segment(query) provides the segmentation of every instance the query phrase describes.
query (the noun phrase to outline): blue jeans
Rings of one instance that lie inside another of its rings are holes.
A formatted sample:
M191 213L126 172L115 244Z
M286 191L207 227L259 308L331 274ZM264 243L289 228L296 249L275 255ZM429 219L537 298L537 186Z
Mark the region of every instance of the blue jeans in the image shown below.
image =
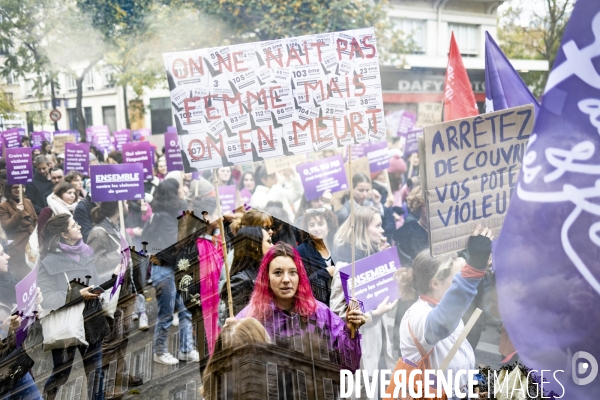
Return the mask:
M104 400L102 358L102 341L86 346L73 346L63 349L52 349L52 355L54 367L52 373L44 387L44 393L48 394L47 400L54 399L59 388L67 382L69 377L75 356L75 351L78 349L82 357L88 386L88 392L87 396L89 400Z
M195 349L192 331L191 314L185 307L179 293L177 292L174 277L174 268L152 265L152 284L155 288L158 307L158 317L155 329L154 338L154 354L160 354L169 353L168 346L168 333L172 323L174 311L178 311L179 323L179 328L180 352L186 353Z
M42 397L34 381L30 372L29 372L7 393L1 396L0 395L0 400L41 400Z

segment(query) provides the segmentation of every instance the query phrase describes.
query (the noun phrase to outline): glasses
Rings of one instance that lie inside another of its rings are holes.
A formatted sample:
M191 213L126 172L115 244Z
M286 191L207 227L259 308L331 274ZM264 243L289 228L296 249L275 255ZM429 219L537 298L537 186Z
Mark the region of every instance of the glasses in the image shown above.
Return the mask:
M263 229L267 231L272 230L274 230L274 226L264 226Z
M308 214L318 213L322 213L326 211L326 208L317 208L315 209L308 209L304 212Z
M74 226L68 228L68 230L79 228L80 226L79 224L75 223L75 225L72 225Z

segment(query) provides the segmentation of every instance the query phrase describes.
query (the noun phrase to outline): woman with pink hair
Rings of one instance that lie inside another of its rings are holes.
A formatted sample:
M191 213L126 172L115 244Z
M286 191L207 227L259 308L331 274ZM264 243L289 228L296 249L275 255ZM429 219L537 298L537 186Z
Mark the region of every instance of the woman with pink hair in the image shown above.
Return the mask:
M354 371L359 368L361 353L359 327L365 323L365 318L360 310L352 307L347 308L346 323L325 305L314 298L309 280L299 255L295 249L286 243L279 242L266 253L259 268L254 290L249 304L235 318L253 317L262 323L270 337L282 336L289 337L302 334L301 325L313 333L315 324L301 324L299 318L316 320L316 325L319 329L328 331L330 335L329 345L331 349L337 349L340 353L349 357L341 358L351 360L346 367ZM353 339L350 332L353 328L356 332Z

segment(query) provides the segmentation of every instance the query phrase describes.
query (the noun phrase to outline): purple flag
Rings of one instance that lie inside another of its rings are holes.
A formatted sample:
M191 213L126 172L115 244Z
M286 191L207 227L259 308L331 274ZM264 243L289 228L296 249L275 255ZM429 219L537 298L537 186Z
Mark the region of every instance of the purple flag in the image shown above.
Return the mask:
M113 132L114 144L115 148L119 151L122 151L122 147L124 143L126 143L130 141L131 133L130 131L126 129L127 130L117 131Z
M235 209L236 198L237 190L235 185L228 185L226 186L219 186L219 193L221 204L222 212L223 214L234 211Z
M153 176L153 156L151 146L149 142L134 142L123 144L123 161L126 163L141 163L143 166L144 180L152 180Z
M181 171L184 170L183 164L182 157L179 145L179 138L177 132L168 132L164 134L165 150L165 155L167 166L168 172L177 170Z
M534 104L536 118L539 111L539 104L525 83L488 32L486 32L485 61L486 112L491 112L529 104Z
M587 399L600 392L600 379L596 379L600 357L600 254L600 123L598 119L600 108L600 77L597 60L600 55L600 3L596 0L579 0L574 7L545 90L540 110L523 161L522 170L493 257L497 278L500 311L504 325L523 363L529 368L566 371L557 374L564 391L549 372L545 376L550 382L544 386L569 399Z
M343 190L348 189L348 183L341 154L320 160L299 165L296 168L300 176L305 192L306 199L309 201L320 197L327 190L331 190L332 193Z
M138 200L144 198L144 191L143 168L141 163L133 164L116 164L94 165L90 166L92 201L97 202L124 200Z
M89 165L90 143L65 143L65 150L64 169L65 175L71 171L77 171L84 175L89 175Z
M30 148L8 148L5 150L6 154L7 183L10 185L31 183L33 180L33 174L32 153Z

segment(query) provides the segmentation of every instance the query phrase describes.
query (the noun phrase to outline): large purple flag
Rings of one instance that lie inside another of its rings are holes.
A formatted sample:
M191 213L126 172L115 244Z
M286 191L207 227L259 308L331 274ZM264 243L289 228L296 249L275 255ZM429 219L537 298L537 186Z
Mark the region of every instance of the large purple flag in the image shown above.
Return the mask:
M506 217L498 243L492 255L497 277L500 311L507 331L524 364L530 368L557 371L555 379L548 371L544 377L550 381L544 388L555 390L559 397L563 391L556 379L564 386L564 399L590 399L600 394L600 377L597 377L600 354L600 122L600 75L597 62L600 55L600 2L596 0L578 0L567 27L543 96L541 108L523 160L522 171Z
M486 97L486 113L529 104L533 104L535 108L535 116L539 111L539 104L525 83L488 32L486 32L485 57L485 75Z

